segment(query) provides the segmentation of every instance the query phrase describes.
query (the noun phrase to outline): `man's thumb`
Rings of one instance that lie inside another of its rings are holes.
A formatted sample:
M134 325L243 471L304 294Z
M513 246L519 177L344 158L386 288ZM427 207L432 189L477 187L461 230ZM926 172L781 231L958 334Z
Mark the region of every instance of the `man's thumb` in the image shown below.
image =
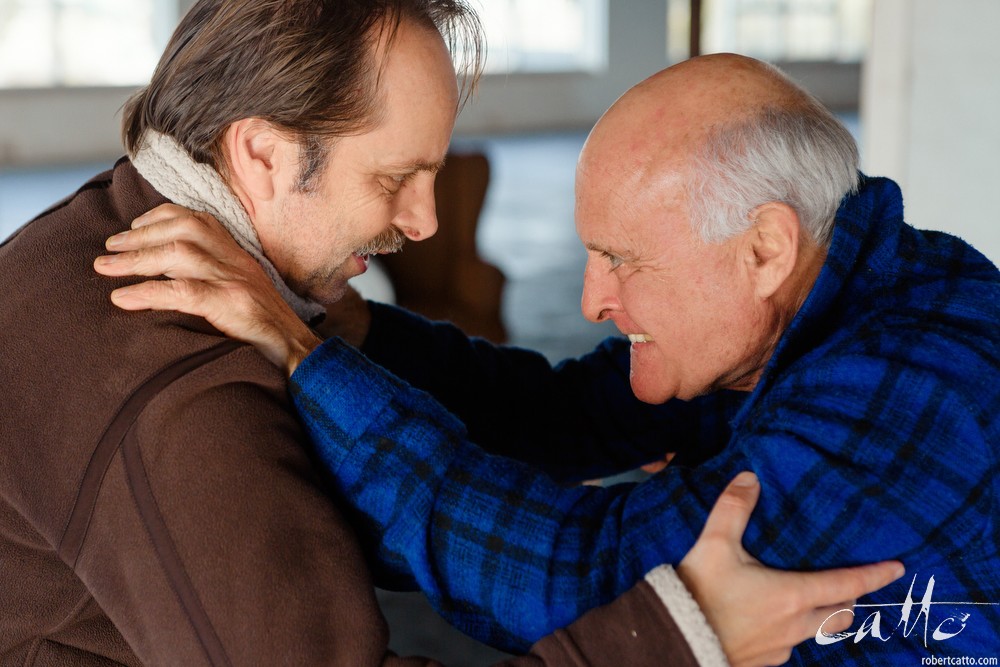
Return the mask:
M737 545L741 544L743 534L760 494L759 480L753 472L745 471L736 476L727 486L717 500L705 524L703 535L713 535L732 541Z

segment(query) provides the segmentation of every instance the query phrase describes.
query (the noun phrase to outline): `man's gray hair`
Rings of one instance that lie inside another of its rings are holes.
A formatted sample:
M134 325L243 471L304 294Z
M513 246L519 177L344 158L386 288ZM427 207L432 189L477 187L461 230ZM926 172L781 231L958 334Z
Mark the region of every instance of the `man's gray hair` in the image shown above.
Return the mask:
M760 205L770 202L784 202L796 211L804 229L822 246L828 246L832 237L835 214L843 197L857 190L859 161L857 145L849 131L823 106L812 99L787 108L766 107L748 117L714 128L693 161L688 186L691 223L706 242L720 242L744 232L752 226L751 212Z

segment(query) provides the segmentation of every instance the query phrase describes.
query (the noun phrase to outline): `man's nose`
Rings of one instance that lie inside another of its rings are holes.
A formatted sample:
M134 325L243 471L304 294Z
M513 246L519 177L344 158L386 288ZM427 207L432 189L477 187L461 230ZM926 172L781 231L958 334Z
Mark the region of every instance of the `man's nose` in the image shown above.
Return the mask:
M434 174L419 174L408 187L404 187L400 193L399 208L397 213L393 220L393 224L409 239L413 241L424 240L434 235L438 228L434 187Z
M614 278L607 270L592 259L588 258L584 273L584 283L581 304L582 313L587 320L597 323L607 320L612 312L617 306L617 301Z

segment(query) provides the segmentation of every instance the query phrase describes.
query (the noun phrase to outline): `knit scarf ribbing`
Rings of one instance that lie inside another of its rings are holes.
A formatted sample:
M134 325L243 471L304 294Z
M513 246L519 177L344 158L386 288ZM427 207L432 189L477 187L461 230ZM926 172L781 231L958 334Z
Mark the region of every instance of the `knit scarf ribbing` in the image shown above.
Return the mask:
M280 294L302 320L308 322L325 313L323 306L313 301L303 298L292 292L272 264L264 255L256 232L243 206L215 170L209 165L195 162L179 143L167 135L149 130L144 135L139 149L131 159L133 166L157 191L175 203L190 209L211 214L221 223L243 249L255 258L265 271Z

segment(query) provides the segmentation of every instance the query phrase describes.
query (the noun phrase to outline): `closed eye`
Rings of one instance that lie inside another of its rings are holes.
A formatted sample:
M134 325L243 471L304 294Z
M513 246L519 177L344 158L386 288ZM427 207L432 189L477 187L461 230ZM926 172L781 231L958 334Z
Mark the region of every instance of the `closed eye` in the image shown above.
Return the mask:
M413 171L399 174L386 174L379 177L380 184L388 197L396 194L418 173Z

